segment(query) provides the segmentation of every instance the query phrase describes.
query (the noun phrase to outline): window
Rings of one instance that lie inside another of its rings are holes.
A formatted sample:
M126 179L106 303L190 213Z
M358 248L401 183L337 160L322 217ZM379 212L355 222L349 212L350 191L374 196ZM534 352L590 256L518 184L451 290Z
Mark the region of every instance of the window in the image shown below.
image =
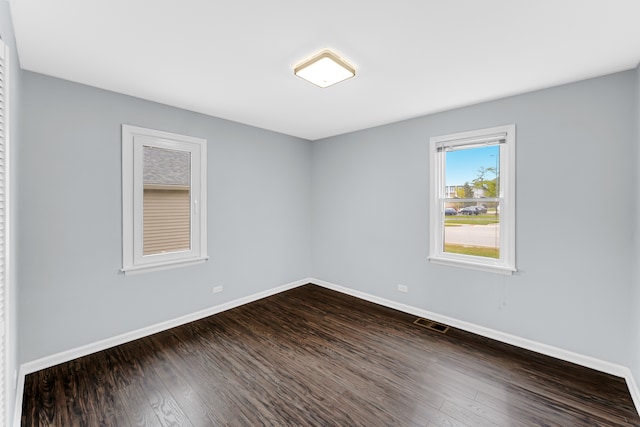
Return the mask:
M430 168L431 186L430 209L430 261L438 263L509 274L515 270L515 125L498 127L435 137L430 138Z
M152 270L201 262L207 259L207 254L206 151L206 140L127 125L122 126L123 219L123 271Z

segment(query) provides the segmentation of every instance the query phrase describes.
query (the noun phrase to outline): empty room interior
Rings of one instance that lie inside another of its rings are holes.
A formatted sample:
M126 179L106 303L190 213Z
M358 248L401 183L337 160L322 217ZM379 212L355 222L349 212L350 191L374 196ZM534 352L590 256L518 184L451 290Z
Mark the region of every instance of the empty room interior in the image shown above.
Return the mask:
M314 5L289 0L262 2L100 0L7 0L0 3L1 70L0 201L0 313L2 329L2 421L6 426L103 425L400 425L415 426L640 425L640 35L640 3L634 0L545 1L335 1Z

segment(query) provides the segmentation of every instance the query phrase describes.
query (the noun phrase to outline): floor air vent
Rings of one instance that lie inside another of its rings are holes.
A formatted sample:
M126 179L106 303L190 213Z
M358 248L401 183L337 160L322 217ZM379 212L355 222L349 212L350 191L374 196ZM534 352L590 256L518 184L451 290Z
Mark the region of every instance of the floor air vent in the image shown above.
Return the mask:
M423 318L419 318L413 322L415 324L426 328L443 334L448 331L450 327L446 325L427 319Z

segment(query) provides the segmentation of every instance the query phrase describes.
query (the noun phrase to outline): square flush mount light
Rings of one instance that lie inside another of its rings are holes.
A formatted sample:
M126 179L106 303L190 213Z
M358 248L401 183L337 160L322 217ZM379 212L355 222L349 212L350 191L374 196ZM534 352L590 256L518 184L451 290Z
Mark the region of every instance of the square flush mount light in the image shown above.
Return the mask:
M328 50L324 50L298 65L294 69L294 74L301 78L306 80L320 87L325 88L355 76L355 69L336 54Z

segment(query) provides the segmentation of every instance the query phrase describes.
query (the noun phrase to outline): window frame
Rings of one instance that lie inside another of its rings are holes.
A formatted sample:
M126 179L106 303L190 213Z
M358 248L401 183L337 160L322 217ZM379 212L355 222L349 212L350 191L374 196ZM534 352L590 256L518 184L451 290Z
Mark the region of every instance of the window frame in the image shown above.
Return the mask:
M15 343L15 338L12 333L11 314L11 262L10 258L11 236L11 199L12 201L10 178L11 174L10 167L12 163L10 154L11 136L11 122L10 81L11 67L9 46L0 38L0 160L0 192L3 196L0 200L0 351L0 424L7 423L11 420L11 410L8 406L10 394L15 383L11 381L12 375L11 370L12 350L11 345Z
M208 259L207 252L207 143L206 139L122 124L122 186L123 250L122 271L127 273L159 270L201 263ZM144 155L143 146L189 152L191 157L190 182L190 205L191 213L190 236L190 249L186 250L155 254L143 255L144 227L143 205L144 201L143 163Z
M430 160L430 243L428 260L433 263L505 274L512 274L516 271L515 242L515 170L516 128L515 124L431 137L429 150ZM504 138L504 142L499 143L500 156L499 168L500 172L500 192L497 196L500 208L500 220L499 224L500 242L500 259L444 252L444 226L445 217L443 200L446 194L445 167L445 150L439 150L439 147L459 147L479 145Z

